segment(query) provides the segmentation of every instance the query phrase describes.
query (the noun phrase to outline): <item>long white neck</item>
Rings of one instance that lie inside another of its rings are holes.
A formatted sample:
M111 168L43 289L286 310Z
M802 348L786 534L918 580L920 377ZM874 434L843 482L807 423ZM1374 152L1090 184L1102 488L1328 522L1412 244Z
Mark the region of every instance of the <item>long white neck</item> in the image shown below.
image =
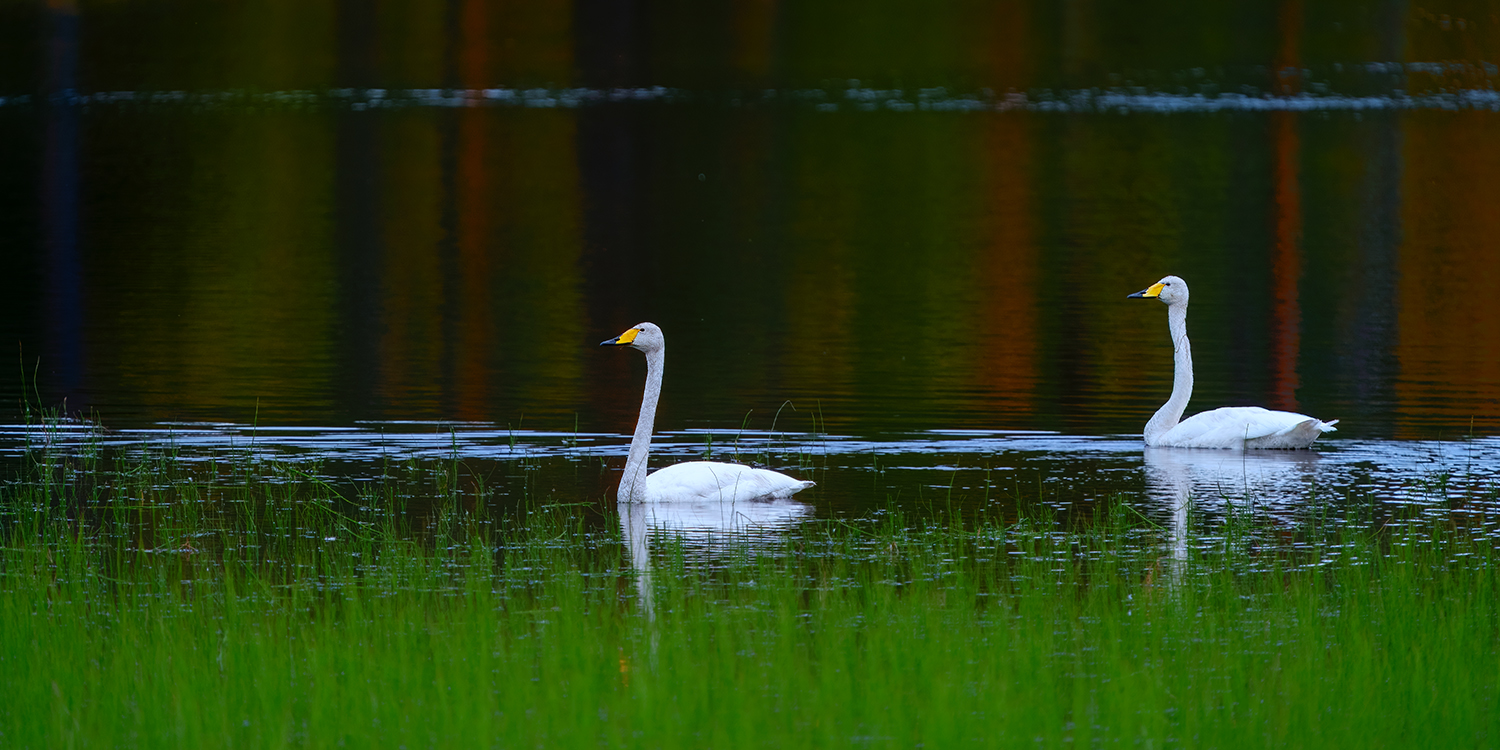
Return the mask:
M1193 386L1193 367L1191 350L1186 328L1187 305L1168 306L1169 328L1174 348L1174 380L1172 394L1166 403L1153 415L1144 428L1144 439L1147 445L1156 445L1159 438L1178 424L1191 397Z
M646 502L646 479L650 444L654 426L654 419L660 394L664 364L664 347L644 352L647 365L645 388L640 412L617 496L619 502Z

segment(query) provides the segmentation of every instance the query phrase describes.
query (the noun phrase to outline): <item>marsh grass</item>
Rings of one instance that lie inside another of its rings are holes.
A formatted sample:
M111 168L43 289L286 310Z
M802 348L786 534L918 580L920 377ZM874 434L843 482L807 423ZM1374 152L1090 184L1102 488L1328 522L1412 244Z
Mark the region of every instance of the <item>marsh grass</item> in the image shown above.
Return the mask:
M243 457L185 464L169 449L112 457L98 450L61 455L41 446L16 480L0 488L0 691L0 745L7 747L514 747L1091 746L1194 747L1492 747L1500 741L1500 606L1493 523L1424 506L1374 524L1313 515L1302 527L1260 528L1252 514L1222 518L1213 538L1194 539L1184 560L1166 554L1161 530L1119 496L1065 519L1037 501L1006 517L970 516L940 508L912 517L893 507L864 523L815 520L771 542L720 537L707 557L698 538L658 533L652 537L651 607L644 607L610 504L530 505L499 514L480 486L459 487L455 464L397 466L391 480L339 488L315 467Z

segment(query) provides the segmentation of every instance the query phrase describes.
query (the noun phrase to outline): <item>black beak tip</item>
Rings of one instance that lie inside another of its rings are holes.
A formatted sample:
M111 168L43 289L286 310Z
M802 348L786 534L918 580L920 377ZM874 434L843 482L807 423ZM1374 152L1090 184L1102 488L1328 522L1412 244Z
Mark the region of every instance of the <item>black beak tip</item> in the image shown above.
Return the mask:
M606 346L614 344L617 339L613 338L611 339L607 339L600 342L599 346Z

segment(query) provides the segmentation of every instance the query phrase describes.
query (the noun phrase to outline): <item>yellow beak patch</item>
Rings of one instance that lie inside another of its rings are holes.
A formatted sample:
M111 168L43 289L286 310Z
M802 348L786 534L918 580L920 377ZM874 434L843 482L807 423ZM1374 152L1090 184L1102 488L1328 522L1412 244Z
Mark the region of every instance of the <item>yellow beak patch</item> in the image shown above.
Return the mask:
M1140 296L1147 298L1158 298L1165 285L1159 282L1154 284L1144 291Z
M615 343L618 345L627 345L633 342L641 331L641 328L633 328L624 332L616 339Z

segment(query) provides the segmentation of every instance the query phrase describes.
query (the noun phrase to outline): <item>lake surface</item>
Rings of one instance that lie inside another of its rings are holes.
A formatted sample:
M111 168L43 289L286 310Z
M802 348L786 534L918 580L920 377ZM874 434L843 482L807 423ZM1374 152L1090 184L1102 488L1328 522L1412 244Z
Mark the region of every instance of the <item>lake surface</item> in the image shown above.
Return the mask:
M375 505L388 492L420 528L454 502L472 511L478 502L506 514L559 506L596 530L622 526L638 560L645 561L647 533L680 536L689 548L710 549L722 538L772 537L808 522L877 521L892 513L911 520L961 516L1015 523L1027 516L1088 523L1120 497L1159 530L1153 538L1181 557L1188 543L1213 544L1226 517L1248 519L1275 543L1296 546L1307 523L1374 529L1438 518L1473 535L1500 539L1500 437L1454 441L1337 439L1312 451L1239 451L1145 448L1136 435L1074 436L1055 433L958 430L894 433L872 438L823 433L688 430L658 434L652 448L655 466L706 457L754 462L819 482L789 501L737 503L668 503L616 508L612 496L624 461L629 436L593 433L545 433L470 423L364 423L344 428L299 428L193 423L107 431L81 424L41 430L26 425L0 426L0 460L13 465L27 453L74 466L79 455L95 456L104 471L164 471L177 482L202 483L198 503L256 476L256 483L321 481L354 505ZM114 481L107 477L97 480L77 477L82 495L94 480L103 489ZM169 509L172 493L164 488L160 508Z
M662 325L670 342L656 462L736 451L819 481L803 508L767 516L856 515L957 499L968 508L1027 492L1064 507L1121 491L1159 499L1258 496L1271 507L1294 507L1314 492L1374 493L1385 503L1415 496L1414 484L1457 475L1475 498L1493 486L1500 411L1500 117L1493 17L1380 4L1375 10L1157 3L1130 17L1017 3L989 15L954 5L917 18L884 9L852 29L790 10L667 18L624 35L631 18L546 2L520 14L465 1L434 11L394 2L360 26L349 13L291 4L256 24L221 8L150 25L130 7L8 11L7 39L50 54L12 60L0 82L0 335L14 353L0 380L0 450L14 456L25 443L25 402L100 421L122 449L169 443L193 452L272 451L355 483L379 474L390 455L439 459L457 453L502 496L594 503L609 493L639 401L644 365L638 353L595 346L643 319ZM1188 412L1249 403L1342 420L1312 454L1261 456L1145 452L1136 435L1170 390L1173 364L1162 305L1124 298L1169 273L1190 281L1197 388ZM112 44L101 28L132 32Z
M1251 403L1342 419L1339 437L1441 439L1500 430L1500 255L1495 246L1500 113L1470 111L1131 113L815 111L608 103L571 109L405 107L359 112L333 105L312 108L74 107L72 153L7 173L6 338L18 345L3 382L6 409L34 386L42 399L120 426L187 420L323 425L395 419L482 421L540 430L629 431L644 367L638 355L593 346L642 319L662 325L670 343L662 428L770 429L778 408L802 430L813 412L841 434L930 429L1053 430L1075 435L1135 432L1170 390L1171 355L1162 305L1124 298L1170 272L1190 281L1197 387L1193 409ZM59 112L20 107L2 117L12 144Z

